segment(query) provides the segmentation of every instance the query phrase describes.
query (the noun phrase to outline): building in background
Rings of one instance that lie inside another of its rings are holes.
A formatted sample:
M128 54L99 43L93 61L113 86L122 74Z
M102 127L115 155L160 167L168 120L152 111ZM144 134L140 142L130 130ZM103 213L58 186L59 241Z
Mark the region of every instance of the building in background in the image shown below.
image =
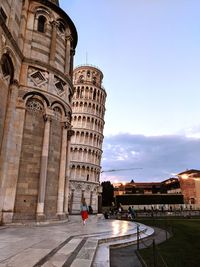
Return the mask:
M94 213L98 213L98 200L101 190L99 182L99 178L101 170L102 145L103 141L104 118L105 110L106 92L102 86L103 74L98 68L87 65L75 68L73 81L75 92L73 96L72 107L73 116L72 117L72 122L74 134L71 140L71 164L69 204L69 209L70 213L75 214L80 213L80 207L81 199L85 196L87 204L91 206Z
M132 201L133 205L134 203L148 204L149 206L152 202L154 205L156 200L160 202L156 204L161 204L162 201L164 205L168 203L167 202L175 204L175 203L180 204L182 200L185 206L191 205L192 208L199 209L200 207L200 170L189 169L185 171L178 174L177 175L178 178L170 178L161 182L135 183L134 181L130 183L113 183L114 189L114 195L118 200L118 202L128 201ZM184 198L181 200L181 195Z
M129 183L113 183L114 191L114 196L128 194L142 194L146 195L159 194L180 194L181 192L179 180L176 178L170 178L161 182L135 182L133 181Z
M181 192L179 180L176 178L170 178L161 182L140 182L138 183L133 181L129 183L113 183L114 190L114 194L116 205L123 204L121 205L128 206L133 205L137 209L143 209L144 207L148 209L152 207L152 206L157 209L158 208L164 207L168 209L171 205L178 207L184 203L183 193Z
M180 173L177 175L179 178L181 191L184 196L184 200L185 204L200 204L200 170L197 170L191 169Z
M77 32L73 23L66 13L59 6L58 1L24 0L0 1L0 222L7 223L28 220L39 220L64 219L68 213L68 198L69 176L64 175L69 173L69 143L71 132L71 120L72 114L71 103L74 90L72 85L73 59L77 42Z

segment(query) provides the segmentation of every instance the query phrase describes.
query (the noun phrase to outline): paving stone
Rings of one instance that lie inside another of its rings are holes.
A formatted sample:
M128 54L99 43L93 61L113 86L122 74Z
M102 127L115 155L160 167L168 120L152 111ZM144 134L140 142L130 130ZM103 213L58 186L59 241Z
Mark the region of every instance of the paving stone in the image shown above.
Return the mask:
M60 267L64 266L71 267L94 267L109 266L110 259L109 246L114 244L118 245L125 242L131 242L136 239L137 224L133 222L114 220L106 220L93 215L87 222L87 226L83 226L80 220L80 216L70 216L69 221L62 224L58 223L53 225L29 225L19 226L13 225L3 229L0 232L0 267L32 267L40 263L38 266L47 267ZM145 230L143 234L148 235L152 234L151 228L141 225L141 230ZM101 240L105 240L103 244L100 244Z

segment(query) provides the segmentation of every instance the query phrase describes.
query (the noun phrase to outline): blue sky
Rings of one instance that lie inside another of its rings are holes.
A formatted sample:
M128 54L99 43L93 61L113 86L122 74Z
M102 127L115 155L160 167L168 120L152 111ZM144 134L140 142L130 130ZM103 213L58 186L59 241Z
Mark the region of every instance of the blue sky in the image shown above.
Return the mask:
M139 181L160 181L186 169L195 168L199 169L200 159L200 110L199 106L200 92L200 19L199 15L200 5L199 0L87 0L72 0L66 1L62 0L59 4L72 19L78 31L78 43L75 58L75 66L88 63L99 67L104 74L104 86L107 92L103 153L102 166L103 170L139 167L143 168L124 172L102 173L102 180L128 181L132 179Z

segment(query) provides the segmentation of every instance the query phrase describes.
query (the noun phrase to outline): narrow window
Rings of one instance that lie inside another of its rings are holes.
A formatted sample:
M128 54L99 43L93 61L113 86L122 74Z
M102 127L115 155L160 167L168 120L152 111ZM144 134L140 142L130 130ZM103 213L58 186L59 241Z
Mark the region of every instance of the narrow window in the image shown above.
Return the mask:
M95 86L96 83L96 77L93 77L93 81L92 81Z
M93 93L93 100L96 100L96 88Z
M11 59L9 55L5 54L3 54L1 60L1 64L2 72L4 76L4 77L9 76L10 76L10 81L12 81L14 76L14 67Z
M82 78L84 78L82 74L79 78L79 81L77 82L83 83L84 81L84 79Z
M44 16L39 16L38 21L38 31L40 32L44 32L45 31L45 27L46 19Z
M63 23L61 22L59 22L58 27L59 31L62 33L66 32L65 31L65 27Z
M87 174L87 181L89 181L89 174Z
M80 88L78 86L76 94L76 98L79 98L80 90Z

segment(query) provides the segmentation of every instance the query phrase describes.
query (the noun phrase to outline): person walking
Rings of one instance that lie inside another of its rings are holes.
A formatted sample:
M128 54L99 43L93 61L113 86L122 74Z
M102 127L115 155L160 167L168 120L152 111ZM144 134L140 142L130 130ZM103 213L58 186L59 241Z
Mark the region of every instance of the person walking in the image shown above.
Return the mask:
M87 218L88 220L88 208L84 197L81 202L81 208L80 206L81 212L81 213L83 224L84 226L86 223Z

